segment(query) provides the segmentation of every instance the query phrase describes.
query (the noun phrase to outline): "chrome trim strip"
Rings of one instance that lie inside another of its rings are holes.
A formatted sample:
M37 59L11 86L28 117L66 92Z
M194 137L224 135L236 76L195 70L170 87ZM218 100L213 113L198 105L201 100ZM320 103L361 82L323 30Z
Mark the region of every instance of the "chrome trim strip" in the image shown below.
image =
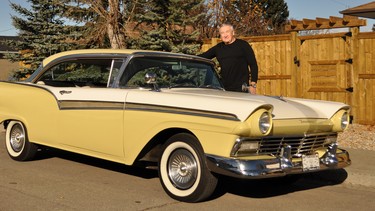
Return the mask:
M91 101L66 100L65 100L61 100L63 101L58 101L59 107L62 110L125 110L130 110L145 111L154 112L169 113L187 115L200 116L213 118L224 119L228 120L239 121L239 120L235 115L223 113L206 111L197 110L182 108L144 104L132 103L113 102Z
M292 158L291 162L292 166L288 166L287 168L283 167L282 157L275 157L271 159L253 160L230 158L216 156L214 155L206 154L206 159L208 167L210 170L216 173L227 176L244 179L255 179L260 178L279 177L284 176L288 174L299 174L307 172L303 170L302 161L295 161L294 163ZM350 165L351 161L348 152L344 150L340 150L343 152L338 152L334 155L336 162L331 162L327 163L327 157L332 157L333 154L327 153L322 157L320 159L320 164L319 169L313 170L308 172L313 172L325 170L330 169L337 169L344 168Z
M73 101L64 100L66 101L60 101L58 102L60 110L123 110L124 108L124 103L122 102L112 102L92 101L77 101L71 100Z
M236 115L232 114L216 112L207 111L191 109L165 106L153 105L144 104L132 103L126 103L125 106L125 110L137 110L142 111L157 112L166 113L179 114L186 115L199 116L213 118L229 120L236 121L240 121L237 117Z

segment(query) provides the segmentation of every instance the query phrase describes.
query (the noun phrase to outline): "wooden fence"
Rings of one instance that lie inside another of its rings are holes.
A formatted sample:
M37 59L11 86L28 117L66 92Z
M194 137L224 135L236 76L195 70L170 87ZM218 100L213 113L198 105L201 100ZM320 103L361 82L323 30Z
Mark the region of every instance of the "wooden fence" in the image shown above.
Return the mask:
M375 32L371 32L359 33L359 27L352 27L348 33L339 33L323 34L307 36L299 36L297 32L293 31L289 34L270 36L240 37L249 42L254 49L258 63L259 69L258 94L272 95L326 100L344 102L352 106L351 114L355 123L371 125L375 125ZM206 51L221 40L215 38L210 40L205 40L201 50Z

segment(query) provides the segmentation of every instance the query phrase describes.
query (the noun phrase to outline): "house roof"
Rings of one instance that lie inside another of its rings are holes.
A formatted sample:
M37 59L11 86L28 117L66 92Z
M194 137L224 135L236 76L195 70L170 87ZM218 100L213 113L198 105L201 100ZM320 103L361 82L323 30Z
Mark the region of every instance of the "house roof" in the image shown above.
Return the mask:
M341 14L346 15L361 17L375 19L375 1L372 1L372 2L361 5L354 7L346 9L347 10L340 11Z

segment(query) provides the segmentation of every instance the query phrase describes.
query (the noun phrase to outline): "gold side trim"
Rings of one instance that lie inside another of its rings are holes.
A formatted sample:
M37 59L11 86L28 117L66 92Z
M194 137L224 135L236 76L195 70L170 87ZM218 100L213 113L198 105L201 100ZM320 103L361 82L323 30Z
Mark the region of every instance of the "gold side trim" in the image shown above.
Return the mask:
M200 116L214 118L230 120L236 121L240 121L237 117L236 115L227 113L216 112L197 110L194 109L180 108L166 106L150 105L146 104L130 103L126 103L125 108L125 110L136 110L143 111L156 112L169 113L187 115Z
M123 110L124 108L124 103L122 102L111 102L93 101L59 101L59 108L62 110Z

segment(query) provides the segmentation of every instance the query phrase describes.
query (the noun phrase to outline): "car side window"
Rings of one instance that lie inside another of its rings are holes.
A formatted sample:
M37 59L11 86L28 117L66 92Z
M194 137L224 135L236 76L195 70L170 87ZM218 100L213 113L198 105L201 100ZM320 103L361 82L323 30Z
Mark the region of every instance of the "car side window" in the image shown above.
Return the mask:
M156 75L156 82L160 88L187 87L221 87L220 83L215 74L215 71L212 66L201 62L176 58L172 58L166 57L167 58L155 57L139 57L137 58L133 58L128 64L120 80L120 87L125 88L134 88L149 87L145 80L145 75L148 73L152 73Z
M37 83L42 84L53 86L64 87L110 87L115 79L117 77L122 64L122 60L120 59L116 60L112 59L80 59L76 60L70 60L59 63L55 65L46 71L37 81Z

